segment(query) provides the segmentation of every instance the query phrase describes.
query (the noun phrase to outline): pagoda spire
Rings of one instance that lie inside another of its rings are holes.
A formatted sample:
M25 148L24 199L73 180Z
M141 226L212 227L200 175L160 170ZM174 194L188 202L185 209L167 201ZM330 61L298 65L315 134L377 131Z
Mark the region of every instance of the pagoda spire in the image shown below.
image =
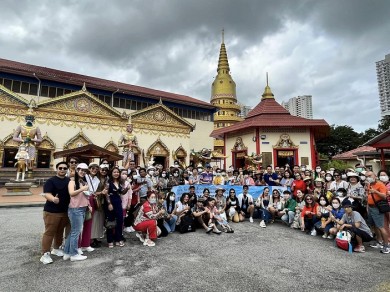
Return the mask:
M269 86L268 75L268 71L266 74L266 86L264 90L264 93L262 95L262 100L265 99L274 98L274 94L272 92L271 88Z
M224 29L222 29L222 42L221 44L219 57L218 66L217 70L218 74L229 74L230 72L230 71L226 49L224 42Z

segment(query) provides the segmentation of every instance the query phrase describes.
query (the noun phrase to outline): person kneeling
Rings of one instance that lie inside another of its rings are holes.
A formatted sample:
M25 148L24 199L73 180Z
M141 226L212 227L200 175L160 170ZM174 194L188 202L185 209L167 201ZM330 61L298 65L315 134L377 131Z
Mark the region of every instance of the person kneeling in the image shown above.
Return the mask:
M149 246L155 246L154 239L155 241L161 232L157 225L157 219L162 218L165 212L164 208L163 210L157 211L157 200L155 192L148 191L147 195L147 199L140 208L134 223L134 230L139 231L136 235L144 245ZM149 238L145 237L148 233Z
M370 229L361 215L357 211L353 211L351 201L347 199L342 202L343 209L344 207L345 213L341 220L337 220L332 214L331 219L336 223L339 231L346 230L350 231L352 236L351 243L356 243L354 250L356 252L365 252L365 248L362 242L368 242L372 240L373 236Z
M210 233L212 231L217 234L222 233L216 227L213 223L211 217L211 212L209 208L205 206L206 202L203 198L199 198L195 209L192 214L195 218L200 226L205 229L206 233Z
M282 221L286 223L289 227L293 223L296 209L297 204L295 200L291 197L291 192L287 190L286 189L283 193L284 197L284 210L280 212L281 217Z

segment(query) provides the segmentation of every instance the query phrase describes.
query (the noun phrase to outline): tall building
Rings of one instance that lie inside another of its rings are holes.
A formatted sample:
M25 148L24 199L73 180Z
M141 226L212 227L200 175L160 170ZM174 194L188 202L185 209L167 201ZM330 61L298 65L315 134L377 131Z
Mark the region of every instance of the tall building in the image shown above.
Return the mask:
M291 98L286 102L282 102L282 106L288 110L290 114L296 116L305 118L309 119L313 119L312 100L312 96L310 95L302 95L304 96L300 96Z
M224 32L222 32L222 40L219 57L217 72L217 76L212 84L211 97L211 104L218 107L219 109L214 115L214 129L217 129L229 126L243 120L240 116L241 108L237 103L236 92L236 85L231 76L226 49L224 42ZM224 144L224 140L214 140L214 150L218 150L222 152Z
M240 117L245 118L246 118L249 113L252 109L252 107L244 105L239 103L239 104L241 108Z
M381 112L381 116L383 117L389 115L390 115L390 54L387 54L384 60L379 60L381 61L376 62L376 66L378 85L380 104Z

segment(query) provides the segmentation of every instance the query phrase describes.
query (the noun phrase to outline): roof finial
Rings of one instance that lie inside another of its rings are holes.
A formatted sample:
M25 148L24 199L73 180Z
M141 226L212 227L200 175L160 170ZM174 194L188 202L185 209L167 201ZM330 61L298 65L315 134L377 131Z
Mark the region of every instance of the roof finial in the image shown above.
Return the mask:
M222 30L222 43L224 43L224 27Z
M88 89L86 89L86 85L84 81L82 88L82 92L83 90L84 92Z
M266 72L266 82L267 86L269 86L268 79L268 72Z
M268 72L266 72L266 86L264 92L262 96L262 99L272 98L272 99L274 98L274 94L272 92L270 86L269 88Z

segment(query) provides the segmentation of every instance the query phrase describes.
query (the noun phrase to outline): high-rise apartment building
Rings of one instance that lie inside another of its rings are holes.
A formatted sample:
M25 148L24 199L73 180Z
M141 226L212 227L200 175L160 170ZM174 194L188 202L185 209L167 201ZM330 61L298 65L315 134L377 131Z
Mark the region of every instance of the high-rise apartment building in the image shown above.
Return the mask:
M300 96L291 98L286 102L282 102L282 106L287 109L290 113L292 115L309 119L313 119L312 100L312 96L310 95L302 95L304 96Z
M380 103L381 115L383 117L389 115L390 115L390 54L385 55L385 59L380 61L376 62L376 66L378 85Z

